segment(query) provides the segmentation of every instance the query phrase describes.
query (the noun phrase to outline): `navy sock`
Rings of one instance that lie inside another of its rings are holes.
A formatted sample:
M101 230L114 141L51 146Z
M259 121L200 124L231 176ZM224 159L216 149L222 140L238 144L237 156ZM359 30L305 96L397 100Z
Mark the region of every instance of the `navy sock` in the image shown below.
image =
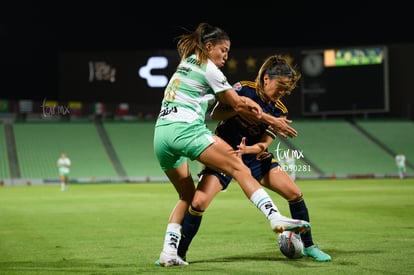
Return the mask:
M204 212L195 208L190 205L190 206L185 215L184 218L182 226L182 237L177 252L179 256L185 260L187 251L188 250L192 240L197 233L200 226L202 220L202 216Z
M289 207L292 219L297 219L304 220L310 222L308 210L302 195L301 197L295 200L289 201ZM311 230L310 230L306 232L300 235L304 245L305 248L313 245L314 244L312 239Z

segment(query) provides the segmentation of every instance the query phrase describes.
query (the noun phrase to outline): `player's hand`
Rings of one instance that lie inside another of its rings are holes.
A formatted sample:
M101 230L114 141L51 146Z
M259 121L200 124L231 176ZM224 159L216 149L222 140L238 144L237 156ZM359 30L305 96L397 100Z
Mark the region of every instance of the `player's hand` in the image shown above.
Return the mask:
M297 136L297 132L294 128L289 125L290 124L293 122L285 117L275 117L274 116L273 121L270 125L273 129L277 131L281 136L285 138L288 137L295 137Z
M236 152L236 156L240 158L241 158L245 151L246 147L246 142L245 144L246 139L247 138L243 137L239 145L237 145L237 149L238 148L235 152Z

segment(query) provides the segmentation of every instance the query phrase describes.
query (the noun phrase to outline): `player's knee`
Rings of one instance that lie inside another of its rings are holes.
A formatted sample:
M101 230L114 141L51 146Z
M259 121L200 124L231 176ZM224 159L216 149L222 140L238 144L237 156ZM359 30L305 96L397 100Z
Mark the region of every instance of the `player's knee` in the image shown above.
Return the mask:
M251 174L250 169L246 166L242 164L241 165L237 165L233 167L231 173L227 173L231 176L238 181L238 179L244 178L244 179L251 176Z
M192 207L200 211L205 211L207 208L211 199L208 199L204 196L194 196L194 197L191 203Z

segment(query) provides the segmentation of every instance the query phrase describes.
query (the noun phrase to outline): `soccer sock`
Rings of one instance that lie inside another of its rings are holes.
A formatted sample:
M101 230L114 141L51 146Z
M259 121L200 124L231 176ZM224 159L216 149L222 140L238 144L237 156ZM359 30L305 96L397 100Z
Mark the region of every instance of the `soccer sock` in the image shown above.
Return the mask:
M61 191L64 191L65 189L65 185L62 181L61 183Z
M257 190L251 195L250 200L257 208L261 210L263 214L267 217L268 221L275 217L280 217L281 215L277 207L273 202L269 195L268 194L263 188L260 188Z
M204 211L199 210L190 205L187 212L186 213L183 221L182 230L182 236L178 249L178 254L181 258L185 259L186 255L186 253L192 241L192 240L197 233L201 223Z
M300 196L300 197L294 200L289 201L289 207L292 218L297 219L304 220L309 222L310 221L307 207L303 198L303 196ZM311 230L301 234L301 238L304 244L305 248L313 245L314 244L312 239Z
M169 223L167 226L163 248L163 252L164 252L168 254L175 255L177 254L177 250L181 237L181 225L176 223Z

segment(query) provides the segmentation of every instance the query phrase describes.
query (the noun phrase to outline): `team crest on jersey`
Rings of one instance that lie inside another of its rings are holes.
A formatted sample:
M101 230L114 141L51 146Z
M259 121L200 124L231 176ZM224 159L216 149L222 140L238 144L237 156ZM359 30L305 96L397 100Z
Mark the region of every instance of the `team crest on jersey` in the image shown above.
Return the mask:
M233 87L234 90L239 91L242 89L242 84L239 82L238 82L234 84Z

